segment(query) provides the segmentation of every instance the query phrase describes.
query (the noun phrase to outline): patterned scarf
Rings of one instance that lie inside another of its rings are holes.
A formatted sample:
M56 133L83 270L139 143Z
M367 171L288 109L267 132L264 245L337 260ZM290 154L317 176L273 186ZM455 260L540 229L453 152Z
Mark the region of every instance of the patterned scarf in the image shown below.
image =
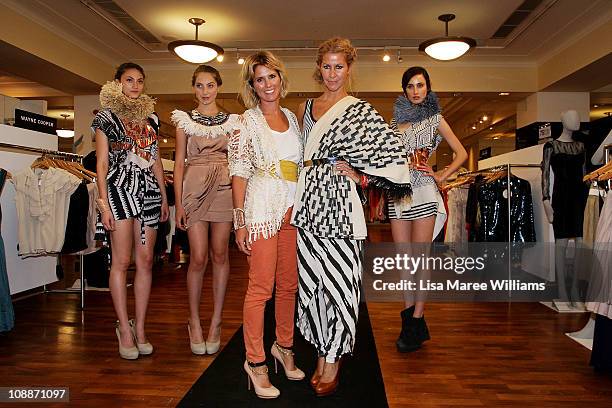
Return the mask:
M423 102L419 104L412 104L405 95L400 95L394 103L394 118L397 123L417 123L423 120L441 112L437 95L432 91L430 91Z
M138 98L134 99L127 96L122 92L122 84L116 81L108 81L102 88L100 94L100 103L102 108L109 108L115 114L121 118L128 121L142 121L147 119L149 115L154 112L155 99L145 94L141 94Z
M386 123L380 114L368 103L353 97L347 96L335 105L319 119L307 136L304 156L305 160L334 157L347 162L353 167L371 176L370 183L386 190L394 190L393 195L402 196L411 194L410 173L407 165L404 145L398 136ZM363 211L355 183L347 177L337 175L330 164L304 167L299 177L293 213L293 224L316 235L331 238L341 238L364 239L367 233Z

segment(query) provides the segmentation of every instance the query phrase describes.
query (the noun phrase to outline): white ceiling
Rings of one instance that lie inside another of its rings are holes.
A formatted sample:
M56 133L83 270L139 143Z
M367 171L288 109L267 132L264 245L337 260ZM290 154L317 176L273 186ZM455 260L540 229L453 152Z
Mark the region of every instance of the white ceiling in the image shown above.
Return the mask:
M194 27L186 21L191 17L203 17L207 22L200 30L200 39L217 43L227 49L229 55L237 49L291 48L284 57L312 59L313 49L320 41L335 35L349 37L357 46L380 48L401 46L404 55L418 55L417 46L423 40L444 35L444 24L436 19L439 14L454 13L458 17L449 24L449 34L474 37L479 45L469 57L476 61L498 59L521 62L538 60L590 28L595 22L610 20L612 10L610 0L544 0L505 40L491 39L492 35L521 4L537 0L425 0L419 1L393 0L312 0L305 2L296 2L273 0L232 0L214 1L192 0L113 0L131 17L162 42L157 45L129 38L119 19L99 11L95 3L114 3L110 0L0 0L23 14L113 64L128 59L147 65L178 64L177 58L167 51L166 44L174 39L194 39ZM374 54L378 56L381 52L363 49L361 55Z

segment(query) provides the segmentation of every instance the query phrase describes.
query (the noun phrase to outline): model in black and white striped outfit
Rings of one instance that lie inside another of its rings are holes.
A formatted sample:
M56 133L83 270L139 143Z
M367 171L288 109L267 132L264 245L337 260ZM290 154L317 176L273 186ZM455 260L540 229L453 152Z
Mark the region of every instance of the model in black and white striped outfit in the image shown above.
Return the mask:
M142 68L135 63L123 63L117 70L114 80L104 85L100 94L101 109L94 118L92 128L96 134L97 178L99 197L97 204L100 215L99 232L110 235L112 258L110 281L111 294L118 319L115 331L119 341L119 355L126 360L153 353L153 347L147 339L144 327L151 286L153 251L159 222L168 219L168 206L163 177L163 169L157 143L159 120L153 111L154 100L143 93L145 76ZM133 246L135 246L136 271L134 285L136 312L135 321L128 318L127 306L126 273L131 260Z
M299 111L305 141L304 168L299 177L292 222L297 228L299 286L297 326L305 338L316 347L318 355L317 368L311 379L311 384L320 397L335 391L338 384L339 360L343 355L352 353L355 340L360 298L360 287L362 271L362 247L367 231L359 193L371 176L378 176L386 188L394 188L400 194L408 194L410 190L410 178L402 141L370 104L348 95L345 88L349 81L350 68L356 56L355 50L347 39L333 38L319 46L316 76L324 91L320 97L302 104Z
M445 208L438 186L457 170L467 158L467 152L440 113L437 96L432 92L429 76L423 67L412 67L405 71L402 78L402 94L394 104L394 117L391 124L402 138L411 163L411 176L413 193L410 201L389 199L389 217L391 221L393 240L397 243L430 243L443 228L446 218ZM424 304L424 293L413 294L407 290L405 300L405 310L401 312L402 322L402 329L396 344L400 352L416 351L424 341L429 340L429 333L423 316ZM442 140L446 140L455 155L454 160L442 171L434 173L427 161ZM418 257L423 250L428 254L429 244L418 250ZM421 279L425 279L427 271L417 271ZM410 249L417 250L414 244Z

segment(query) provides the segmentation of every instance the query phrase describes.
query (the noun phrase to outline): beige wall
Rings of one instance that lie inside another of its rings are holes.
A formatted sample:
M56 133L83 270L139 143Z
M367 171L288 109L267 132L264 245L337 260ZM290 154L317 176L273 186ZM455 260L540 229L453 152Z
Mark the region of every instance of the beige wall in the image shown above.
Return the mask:
M537 70L538 79L537 84L538 89L543 89L559 80L560 80L591 63L611 53L612 51L612 24L608 23L602 25L588 34L578 39L570 46L562 50L539 63Z
M589 122L589 107L590 95L586 92L539 92L531 95L522 102L517 104L517 129L535 122L556 122L560 121L560 113L568 110L576 110L579 114L580 122Z
M501 91L522 92L533 92L537 86L537 74L535 66L520 65L512 67L498 65L492 66L475 66L463 64L454 64L450 66L434 65L426 66L432 79L432 88L438 92L497 92ZM410 65L405 63L401 65L393 64L355 65L352 92L401 92L401 75ZM154 94L178 94L191 92L191 77L194 67L185 65L184 69L158 69L145 67L147 74L147 92ZM291 92L317 92L321 90L312 77L314 67L314 61L313 66L295 65L289 64L287 68ZM229 62L218 66L224 81L222 93L239 93L240 83L240 69L237 64Z
M112 76L114 70L112 65L87 52L51 31L13 11L0 3L0 39L12 45L50 62L82 77L101 84Z

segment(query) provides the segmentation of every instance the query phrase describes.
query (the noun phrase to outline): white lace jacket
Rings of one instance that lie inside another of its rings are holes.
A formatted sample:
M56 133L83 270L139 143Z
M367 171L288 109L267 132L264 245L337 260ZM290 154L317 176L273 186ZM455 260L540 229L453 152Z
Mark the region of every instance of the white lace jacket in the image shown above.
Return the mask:
M231 136L228 147L228 156L230 175L244 178L248 180L244 205L245 219L249 232L249 241L253 243L258 237L268 238L275 235L280 229L283 217L287 209L286 201L288 191L287 182L280 177L280 166L275 143L270 133L270 129L260 109L256 107L245 111L242 117L244 132ZM301 134L296 116L286 108L281 108L289 120L289 124L297 134ZM303 141L299 145L300 153L299 157L303 157ZM300 159L298 171L302 169L303 163Z

